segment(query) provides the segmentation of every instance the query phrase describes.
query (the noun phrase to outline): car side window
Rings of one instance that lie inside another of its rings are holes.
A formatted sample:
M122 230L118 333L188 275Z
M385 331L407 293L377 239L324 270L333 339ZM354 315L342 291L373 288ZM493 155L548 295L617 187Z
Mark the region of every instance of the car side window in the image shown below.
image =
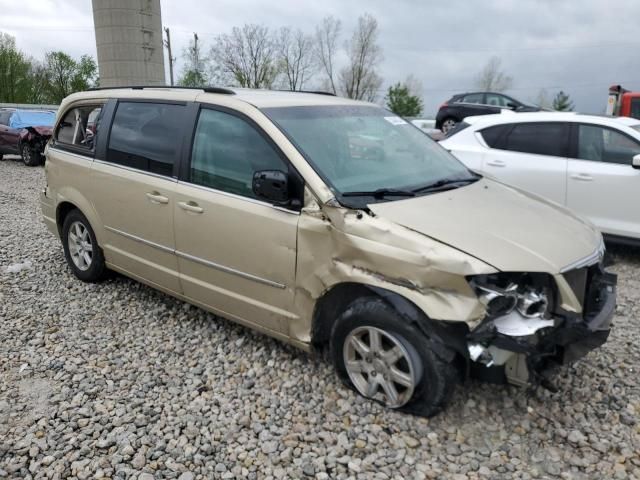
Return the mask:
M486 94L486 104L493 106L503 107L507 107L509 102L509 99L508 99L502 95L494 94Z
M167 176L173 176L174 166L179 160L181 145L181 133L186 109L185 105L147 102L131 102L123 101L118 103L110 133L107 154L108 162L152 173Z
M0 112L0 125L3 125L8 126L10 117L12 113L13 112Z
M577 157L583 160L587 160L631 165L633 156L640 154L640 144L629 137L612 129L594 125L590 125L578 124L578 142Z
M508 132L504 140L503 149L518 152L552 156L566 157L568 144L569 130L568 125L558 122L549 122L545 123L519 123L514 125L510 132Z
M486 128L480 131L483 138L489 147L499 149L503 148L504 140L504 136L507 131L511 128L512 124L507 124L505 125L498 125Z
M462 101L464 103L479 104L483 104L484 102L484 97L483 99L484 94L480 93L475 93L473 94L465 95Z
M62 145L72 146L76 148L85 149L89 151L93 151L95 147L95 140L98 130L99 123L97 120L102 109L102 105L84 105L70 108L59 123L56 130L55 137L56 142Z
M251 198L256 198L252 189L252 185L254 172L262 170L274 170L287 171L287 166L271 144L248 122L234 115L220 111L208 109L201 109L194 138L190 169L190 179L192 183Z

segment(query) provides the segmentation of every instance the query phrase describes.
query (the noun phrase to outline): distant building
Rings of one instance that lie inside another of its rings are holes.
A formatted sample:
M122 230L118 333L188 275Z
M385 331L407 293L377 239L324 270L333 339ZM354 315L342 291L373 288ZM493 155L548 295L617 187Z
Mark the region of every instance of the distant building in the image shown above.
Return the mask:
M107 87L130 85L165 85L165 78L162 27L160 0L92 0L98 61L100 86Z

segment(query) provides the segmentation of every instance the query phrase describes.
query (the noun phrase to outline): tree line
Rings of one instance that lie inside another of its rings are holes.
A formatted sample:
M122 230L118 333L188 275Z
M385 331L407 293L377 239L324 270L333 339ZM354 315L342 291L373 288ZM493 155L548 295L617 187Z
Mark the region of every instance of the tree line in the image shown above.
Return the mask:
M39 60L27 55L16 47L15 38L0 31L0 103L59 104L63 98L77 91L85 90L97 84L97 66L95 61L90 55L83 55L78 61L62 51L51 51L46 53L43 60Z

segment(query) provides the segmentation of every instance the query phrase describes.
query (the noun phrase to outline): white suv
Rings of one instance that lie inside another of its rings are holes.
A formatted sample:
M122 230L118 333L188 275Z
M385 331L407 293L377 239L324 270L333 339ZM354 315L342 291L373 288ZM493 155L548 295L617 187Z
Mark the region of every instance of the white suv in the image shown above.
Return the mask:
M472 169L564 205L592 222L611 240L640 243L640 216L637 211L640 200L640 120L623 117L616 118L553 112L537 112L512 115L494 115L470 117L458 126L455 133L440 143Z

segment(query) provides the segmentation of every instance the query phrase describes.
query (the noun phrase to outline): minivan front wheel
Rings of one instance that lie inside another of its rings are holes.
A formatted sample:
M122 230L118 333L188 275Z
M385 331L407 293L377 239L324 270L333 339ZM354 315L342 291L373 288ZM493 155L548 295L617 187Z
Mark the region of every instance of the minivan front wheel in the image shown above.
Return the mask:
M333 328L331 346L333 362L338 374L345 384L364 396L392 408L430 417L442 410L448 401L459 378L459 374L455 365L440 358L431 348L432 344L420 329L404 318L392 307L382 299L369 297L355 300L337 320Z
M66 217L64 221L62 230L63 246L66 260L76 277L85 282L96 282L102 278L106 268L102 251L98 245L95 235L86 217L78 210L72 210Z

